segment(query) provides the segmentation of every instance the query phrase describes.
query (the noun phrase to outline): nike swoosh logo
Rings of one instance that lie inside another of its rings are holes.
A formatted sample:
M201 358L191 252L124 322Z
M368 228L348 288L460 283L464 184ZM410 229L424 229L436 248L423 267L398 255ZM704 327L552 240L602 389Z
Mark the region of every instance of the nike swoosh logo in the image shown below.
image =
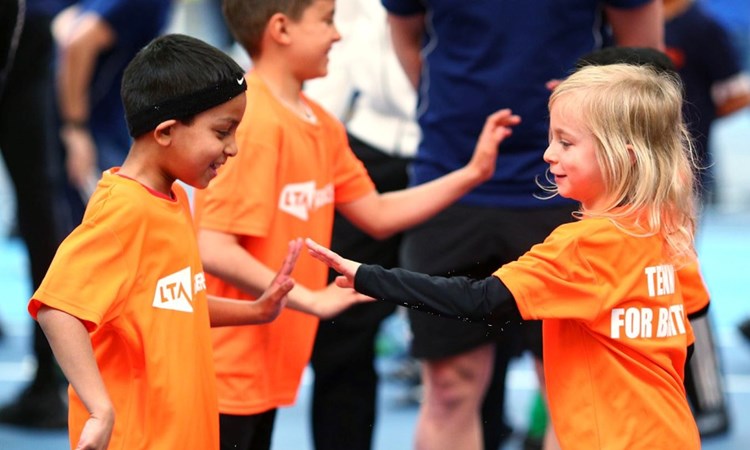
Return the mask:
M238 84L238 85L242 85L244 81L244 77L241 77L236 80Z

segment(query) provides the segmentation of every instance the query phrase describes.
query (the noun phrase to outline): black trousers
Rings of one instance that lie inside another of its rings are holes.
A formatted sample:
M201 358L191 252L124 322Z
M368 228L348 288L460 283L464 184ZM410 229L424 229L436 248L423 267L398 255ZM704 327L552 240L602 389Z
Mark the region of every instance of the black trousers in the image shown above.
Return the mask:
M56 125L52 67L53 43L50 29L51 17L27 16L18 47L7 77L4 91L0 95L0 148L14 187L16 195L18 228L28 250L30 270L34 290L39 286L62 238L65 228L58 220L62 203L54 198L63 178L61 157ZM34 322L34 350L38 365L36 376L32 386L40 389L55 386L58 373L50 347L39 326ZM29 298L20 298L12 301L26 302Z
M277 409L273 409L262 413L244 416L224 414L220 414L220 450L270 450L271 446L274 425L277 413Z
M725 391L725 386L721 368L720 359L717 349L710 315L708 314L689 320L695 334L695 351L686 366L685 377L685 386L688 399L702 437L708 437L722 434L728 431L731 423L731 419Z
M320 323L310 363L315 373L312 403L312 431L316 450L367 450L371 448L373 431L376 419L376 403L378 376L374 365L375 353L375 339L381 323L396 309L394 305L377 302L356 305L334 318ZM337 214L335 220L331 248L342 255L359 261L393 267L398 264L400 235L381 241L374 240ZM408 184L407 167L409 160L388 155L351 136L350 144L354 152L365 165L379 192L384 192L402 189ZM336 275L331 272L330 281Z

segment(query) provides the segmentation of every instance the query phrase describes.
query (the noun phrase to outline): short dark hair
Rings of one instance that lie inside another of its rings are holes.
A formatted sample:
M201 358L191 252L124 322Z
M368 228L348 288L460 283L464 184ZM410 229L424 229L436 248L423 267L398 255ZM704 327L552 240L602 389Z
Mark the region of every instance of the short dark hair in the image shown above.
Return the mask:
M649 66L661 73L673 75L676 75L676 70L669 56L662 52L653 48L641 47L607 47L589 53L579 58L576 64L576 70L589 66L598 66L614 64L627 64L641 66Z
M223 13L229 28L235 38L248 53L252 57L260 54L262 37L269 20L275 13L283 13L295 21L300 18L307 7L312 4L314 0L223 0Z
M179 34L168 34L155 39L137 53L124 72L121 88L121 96L131 135L135 137L154 128L158 123L152 123L157 119L176 119L189 124L197 113L229 100L245 90L244 71L232 58L216 48L196 38ZM192 100L198 95L210 92L209 98L198 103ZM166 112L165 104L170 106Z

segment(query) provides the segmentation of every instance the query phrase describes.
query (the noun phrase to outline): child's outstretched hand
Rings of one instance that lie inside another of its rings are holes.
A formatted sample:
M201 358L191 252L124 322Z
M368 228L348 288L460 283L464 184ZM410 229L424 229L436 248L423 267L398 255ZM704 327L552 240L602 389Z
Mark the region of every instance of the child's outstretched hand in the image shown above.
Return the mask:
M279 270L269 286L263 294L257 299L256 304L259 309L259 323L265 323L274 320L280 313L287 301L286 295L291 291L295 284L291 276L303 244L301 237L289 242L287 254Z
M298 258L303 245L301 237L289 242L287 253L281 267L272 281L268 289L274 289L278 287L281 290L286 294L294 286L294 282L291 278L291 274Z
M520 116L512 114L511 109L502 109L488 116L488 117L476 144L473 156L467 166L476 170L479 174L479 178L483 181L489 180L493 175L495 170L499 144L505 139L513 133L511 127L516 125L521 122Z
M335 282L337 286L345 288L354 288L354 278L358 269L361 265L361 263L343 258L339 255L331 250L320 245L311 239L307 238L305 242L309 252L312 256L321 261L342 275L336 278Z

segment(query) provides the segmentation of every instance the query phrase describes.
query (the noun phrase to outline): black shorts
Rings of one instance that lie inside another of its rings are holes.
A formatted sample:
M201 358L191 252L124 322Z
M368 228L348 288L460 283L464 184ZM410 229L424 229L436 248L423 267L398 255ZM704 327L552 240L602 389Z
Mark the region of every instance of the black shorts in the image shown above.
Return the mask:
M484 278L494 273L502 265L518 258L535 244L541 242L559 225L571 221L575 206L528 209L504 209L472 206L456 204L448 208L430 220L406 233L402 242L401 253L401 263L404 268L433 275L455 276L460 275L478 278ZM525 321L500 326L465 322L410 310L409 317L413 335L411 350L413 356L420 359L437 359L460 354L490 342L511 347L517 355L527 349L540 359L542 354L541 321Z

